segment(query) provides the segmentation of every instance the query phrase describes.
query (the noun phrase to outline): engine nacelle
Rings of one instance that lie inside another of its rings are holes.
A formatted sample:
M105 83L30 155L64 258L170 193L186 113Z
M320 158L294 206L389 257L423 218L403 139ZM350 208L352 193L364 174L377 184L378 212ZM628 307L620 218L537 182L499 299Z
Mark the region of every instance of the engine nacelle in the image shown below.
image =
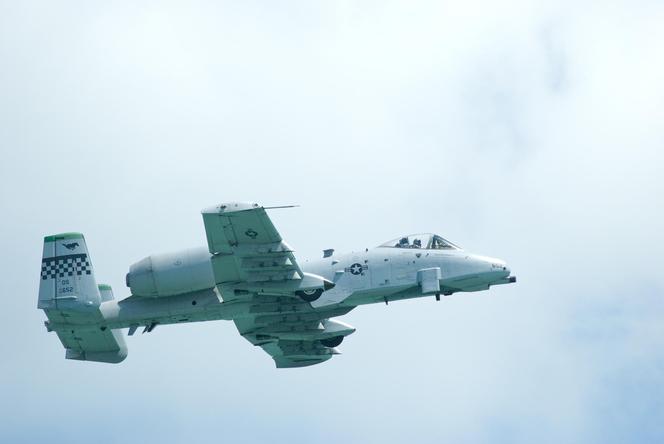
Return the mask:
M178 252L154 255L145 258L131 266L129 272L126 276L126 283L133 295L145 297L166 297L215 287L215 282L209 253L206 247L189 249Z

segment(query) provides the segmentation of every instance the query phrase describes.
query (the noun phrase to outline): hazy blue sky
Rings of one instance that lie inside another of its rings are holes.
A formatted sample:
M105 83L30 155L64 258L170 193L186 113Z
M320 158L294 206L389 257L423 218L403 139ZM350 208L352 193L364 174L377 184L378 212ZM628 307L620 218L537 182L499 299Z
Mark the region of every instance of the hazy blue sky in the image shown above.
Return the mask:
M49 2L0 0L0 192L4 285L0 332L0 441L10 443L244 442L581 443L664 443L664 201L664 4L658 1L442 2L338 1L304 2ZM266 205L301 204L301 208L271 212L274 222L300 258L316 258L325 247L342 251L373 246L407 232L434 231L471 251L507 259L520 282L474 294L361 307L342 318L358 329L341 347L344 354L316 367L276 371L270 357L241 338L230 321L159 327L151 334L128 338L129 358L118 366L68 361L55 334L46 332L36 306L42 235L74 230L85 232L99 281L113 285L117 298L128 295L123 278L130 264L151 253L205 244L200 209L223 201L254 200Z

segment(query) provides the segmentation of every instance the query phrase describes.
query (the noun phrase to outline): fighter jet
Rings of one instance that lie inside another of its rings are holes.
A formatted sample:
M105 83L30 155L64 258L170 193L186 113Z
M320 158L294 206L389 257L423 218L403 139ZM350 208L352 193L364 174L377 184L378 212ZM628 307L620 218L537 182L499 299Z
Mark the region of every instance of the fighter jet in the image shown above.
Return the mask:
M44 238L38 306L47 315L46 328L56 333L66 350L66 359L112 363L119 363L127 357L127 349L121 328L133 335L141 326L143 333L151 332L159 325L218 320L232 320L243 337L269 354L279 368L304 367L324 362L339 353L337 346L356 329L334 318L346 314L359 305L391 302L409 298L430 297L440 300L440 295L487 290L492 286L516 282L504 260L469 253L439 235L427 233L402 236L373 248L337 255L332 249L324 250L323 258L299 264L292 248L282 239L262 205L235 201L202 210L208 246L149 256L131 266L125 280L132 294L123 300L115 300L110 286L97 283L85 239L81 233L56 234Z

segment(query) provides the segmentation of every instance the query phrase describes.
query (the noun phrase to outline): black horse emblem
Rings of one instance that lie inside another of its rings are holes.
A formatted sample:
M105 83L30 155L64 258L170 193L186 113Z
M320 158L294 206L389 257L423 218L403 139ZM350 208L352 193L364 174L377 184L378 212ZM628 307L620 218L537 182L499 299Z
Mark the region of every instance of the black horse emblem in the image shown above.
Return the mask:
M62 245L69 250L73 250L77 247L79 247L79 243L75 242L71 242L73 243L63 244Z

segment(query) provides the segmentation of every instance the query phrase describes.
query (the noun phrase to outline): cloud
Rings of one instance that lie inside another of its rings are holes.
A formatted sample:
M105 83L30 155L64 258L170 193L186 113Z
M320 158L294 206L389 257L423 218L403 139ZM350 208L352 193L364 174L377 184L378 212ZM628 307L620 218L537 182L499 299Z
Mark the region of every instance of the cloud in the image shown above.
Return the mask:
M664 64L658 55L663 8L655 2L588 4L513 2L499 4L372 2L262 4L201 2L134 5L30 2L5 7L0 19L0 131L0 173L5 282L1 375L7 384L0 411L8 420L0 435L5 441L82 441L93 432L101 443L145 438L176 442L195 440L350 441L573 442L661 441L662 333L662 282L658 247L662 244L661 132ZM42 235L69 230L84 230L99 278L113 285L117 296L127 295L123 277L130 264L149 254L205 243L199 209L219 201L244 199L269 204L301 203L301 208L271 212L277 227L301 258L316 258L324 247L343 251L371 247L405 232L436 231L471 251L506 258L519 278L517 285L449 298L360 307L344 318L359 330L342 345L344 354L321 366L285 372L273 369L270 359L241 339L230 322L159 328L149 335L129 338L130 357L119 367L65 361L57 338L42 328L43 315L35 308Z

